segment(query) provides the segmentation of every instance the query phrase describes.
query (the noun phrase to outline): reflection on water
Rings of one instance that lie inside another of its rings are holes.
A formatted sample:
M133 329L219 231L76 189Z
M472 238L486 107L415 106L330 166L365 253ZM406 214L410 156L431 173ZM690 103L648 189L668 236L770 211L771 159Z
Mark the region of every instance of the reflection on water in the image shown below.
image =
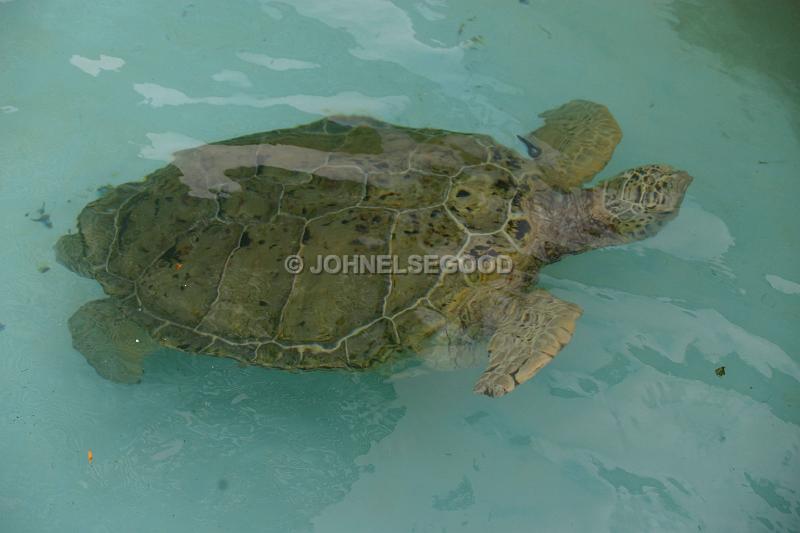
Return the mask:
M405 411L395 403L396 394L392 386L376 373L355 374L325 373L298 374L239 368L232 364L203 361L185 363L186 354L166 353L153 357L147 373L156 383L135 387L129 402L159 413L155 420L138 419L141 425L127 435L125 447L104 462L110 471L98 472L99 477L125 476L149 485L149 477L176 480L173 484L155 489L168 499L173 491L195 494L200 500L186 506L184 519L199 526L224 519L225 529L243 531L251 527L258 508L271 509L258 528L262 531L293 531L307 529L309 520L323 508L344 498L357 478L372 468L354 461L392 432ZM179 393L173 396L164 389ZM167 402L159 407L154 402ZM121 458L123 465L114 465Z
M791 111L789 120L800 138L800 57L797 32L800 27L800 4L794 0L773 0L767 4L741 0L701 2L697 0L674 0L669 7L676 18L672 23L679 36L691 44L705 48L721 58L725 72L740 79L745 83L751 83L748 70L766 74L772 83L763 85L766 90L776 89Z
M0 529L12 531L366 531L795 531L800 529L798 370L800 306L796 203L799 192L798 2L645 1L501 2L491 6L477 0L322 1L165 4L161 2L66 3L1 1L0 70L0 226L5 236L0 288ZM544 285L585 307L572 343L534 382L496 403L469 394L481 367L444 373L416 367L389 382L377 374L292 374L167 352L147 360L148 379L133 388L104 382L71 346L65 320L84 302L100 296L96 284L55 266L51 246L102 186L130 181L163 165L174 151L210 141L312 121L318 113L366 112L402 124L487 133L511 146L516 134L536 128L535 114L576 96L609 104L625 134L605 176L646 161L663 160L691 170L696 178L681 216L652 241L568 259L545 270ZM32 221L43 202L53 228Z
M257 522L259 531L306 531L311 518L327 506L343 499L357 478L374 468L355 461L393 431L405 410L396 404L396 392L378 373L350 374L325 372L298 374L237 367L235 363L164 350L146 360L147 383L129 387L104 387L109 411L99 407L87 413L83 401L66 408L53 408L60 417L88 417L97 430L88 435L70 437L92 446L95 457L90 469L77 464L69 469L75 497L99 507L117 507L122 502L131 502L113 516L88 516L78 520L99 530L114 531L120 523L140 524L142 511L148 508L160 524L170 523L182 531L215 527L228 531L248 531ZM43 512L41 524L58 522L60 515L69 511L53 488L41 487L39 497L56 502ZM28 504L21 502L5 512L17 510Z

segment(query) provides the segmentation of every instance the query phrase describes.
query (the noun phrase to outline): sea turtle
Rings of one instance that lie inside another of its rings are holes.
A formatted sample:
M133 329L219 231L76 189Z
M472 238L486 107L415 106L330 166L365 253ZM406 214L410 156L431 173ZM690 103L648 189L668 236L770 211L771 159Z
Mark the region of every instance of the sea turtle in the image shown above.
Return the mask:
M397 126L359 116L331 117L298 127L248 135L175 153L174 161L139 181L119 185L86 206L78 217L78 231L62 237L56 246L59 261L77 273L97 280L109 297L84 304L68 321L74 344L101 376L122 382L140 381L144 356L161 345L192 353L229 357L246 364L287 369L362 369L402 354L425 353L425 340L457 331L468 338L489 337L486 369L475 386L475 392L500 397L534 375L570 340L581 309L534 286L539 269L565 255L648 237L675 215L692 177L665 165L647 165L625 171L591 189L580 188L607 164L622 133L606 107L587 101L573 101L542 114L544 126L520 138L528 158L484 135ZM314 257L390 256L394 267L376 271L363 262L361 270L313 272ZM461 257L464 269L403 271L411 257ZM506 257L514 263L511 272L469 272L468 257ZM308 265L298 273L298 257Z

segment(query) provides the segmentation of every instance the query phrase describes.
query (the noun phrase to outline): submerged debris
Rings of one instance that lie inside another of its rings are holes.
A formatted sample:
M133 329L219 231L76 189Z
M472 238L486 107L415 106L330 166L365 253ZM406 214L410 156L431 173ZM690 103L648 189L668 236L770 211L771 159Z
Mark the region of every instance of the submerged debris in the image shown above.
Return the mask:
M467 23L475 21L477 17L476 16L472 16L461 23L458 29L457 33L460 37L463 33Z
M552 34L547 28L542 25L538 25L539 28L547 35L548 39L552 39L553 35Z
M485 44L484 38L481 34L470 38L461 42L461 48L472 49L476 48Z
M49 265L43 264L37 268L38 272L43 274L44 273L48 272L51 269Z
M43 203L41 207L36 210L37 217L30 219L35 222L40 222L48 228L52 228L53 226L51 219L50 214L45 212L45 203ZM26 213L25 216L29 217L31 213Z
M5 324L1 323L0 324L0 332L2 332L6 328Z
M726 373L725 366L721 366L715 369L715 373L718 377L722 377L726 375Z

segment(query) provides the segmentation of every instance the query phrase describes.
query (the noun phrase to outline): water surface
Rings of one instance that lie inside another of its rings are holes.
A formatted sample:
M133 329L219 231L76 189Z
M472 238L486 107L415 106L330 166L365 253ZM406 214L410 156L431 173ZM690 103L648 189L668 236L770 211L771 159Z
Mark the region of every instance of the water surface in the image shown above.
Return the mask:
M0 227L4 236L0 299L0 531L398 531L800 531L800 337L800 269L796 207L800 186L799 7L793 1L760 3L677 0L554 1L324 0L213 2L101 2L1 0L0 13ZM165 351L147 361L145 381L136 387L103 381L71 346L66 320L82 303L102 295L98 285L55 264L52 245L101 186L132 180L164 164L177 149L256 131L292 126L329 113L366 113L398 124L487 133L514 147L516 135L537 127L537 114L575 97L607 103L623 128L624 138L604 176L641 163L668 162L696 176L680 216L655 239L570 258L545 269L542 285L585 308L573 341L536 379L496 402L470 393L480 368L442 372L289 374ZM33 221L42 205L54 227Z

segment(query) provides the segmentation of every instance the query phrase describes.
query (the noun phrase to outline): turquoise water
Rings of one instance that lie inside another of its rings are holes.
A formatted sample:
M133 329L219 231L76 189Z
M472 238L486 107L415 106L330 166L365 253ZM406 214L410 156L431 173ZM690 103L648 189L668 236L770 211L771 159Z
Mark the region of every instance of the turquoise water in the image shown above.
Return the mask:
M0 494L0 531L315 531L319 532L538 531L800 531L800 272L797 207L800 169L800 9L795 2L696 1L425 0L393 3L386 0L207 2L93 2L0 0L0 227L5 237L0 274ZM572 344L534 380L499 401L476 396L470 390L481 368L436 373L418 365L396 374L284 373L165 351L147 361L144 383L129 387L103 381L72 347L65 320L83 303L102 295L98 285L55 264L52 245L101 186L129 181L163 165L176 149L251 132L291 126L328 113L366 113L401 124L487 133L516 148L515 136L537 126L536 114L575 97L607 103L625 134L604 176L645 162L670 162L695 176L680 216L655 239L573 257L547 268L541 284L585 309ZM43 205L54 227L32 221Z

